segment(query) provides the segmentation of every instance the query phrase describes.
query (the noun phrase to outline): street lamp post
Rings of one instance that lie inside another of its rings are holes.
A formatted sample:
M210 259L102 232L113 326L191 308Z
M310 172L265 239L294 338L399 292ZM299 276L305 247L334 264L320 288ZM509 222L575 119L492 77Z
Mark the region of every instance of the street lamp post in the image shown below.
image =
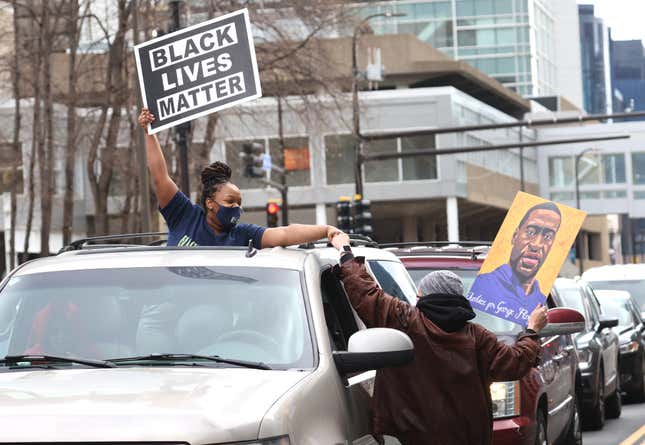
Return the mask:
M385 13L372 14L368 16L359 23L354 29L352 40L352 96L353 118L353 130L355 153L354 171L355 179L355 194L363 196L362 167L363 160L362 143L360 132L360 114L358 98L359 80L360 73L358 69L357 56L357 46L359 36L364 25L372 19L379 17L389 18L392 17L401 17L407 15L402 13L383 12Z
M575 156L574 169L575 184L575 188L576 208L580 210L581 208L580 198L579 181L579 164L582 157L587 153L597 151L592 148L588 148L579 153ZM582 239L583 234L583 230L581 229L576 241L576 248L578 252L579 260L579 274L582 275L584 270L583 264Z

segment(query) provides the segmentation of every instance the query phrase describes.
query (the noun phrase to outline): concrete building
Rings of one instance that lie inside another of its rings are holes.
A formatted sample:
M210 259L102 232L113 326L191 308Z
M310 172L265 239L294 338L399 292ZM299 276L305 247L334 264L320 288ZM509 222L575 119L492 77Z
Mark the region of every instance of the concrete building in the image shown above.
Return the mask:
M575 163L576 155L585 152L579 161L579 193L581 208L591 215L603 215L610 214L619 215L618 236L620 243L616 242L611 247L617 251L622 248L622 262L645 261L645 186L645 124L641 122L623 122L619 123L545 128L538 131L539 138L549 139L562 138L591 137L610 134L620 134L629 135L630 139L597 142L592 144L573 144L540 149L539 163L540 195L576 207L575 179ZM586 252L592 260L602 260L601 255L607 250L606 241L598 232L590 231L586 233Z
M604 114L612 112L613 93L611 83L610 43L609 31L603 20L594 16L594 5L579 5L580 29L580 42L582 58L582 73L584 97L584 109L588 112L594 114Z
M388 11L407 14L403 17L377 19L370 21L375 32L379 34L408 33L416 35L420 40L427 42L454 59L466 61L506 86L524 96L563 96L578 106L582 106L582 89L580 75L580 43L578 31L578 14L575 0L409 0L403 1L367 1L360 4L362 16Z

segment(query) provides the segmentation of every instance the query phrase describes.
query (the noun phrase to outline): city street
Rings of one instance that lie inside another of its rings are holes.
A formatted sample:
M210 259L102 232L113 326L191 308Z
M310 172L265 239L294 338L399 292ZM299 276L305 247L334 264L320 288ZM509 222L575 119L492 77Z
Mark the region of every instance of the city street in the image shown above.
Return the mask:
M638 445L645 444L645 404L624 404L621 418L614 420L608 420L601 431L585 431L583 434L583 441L585 445Z

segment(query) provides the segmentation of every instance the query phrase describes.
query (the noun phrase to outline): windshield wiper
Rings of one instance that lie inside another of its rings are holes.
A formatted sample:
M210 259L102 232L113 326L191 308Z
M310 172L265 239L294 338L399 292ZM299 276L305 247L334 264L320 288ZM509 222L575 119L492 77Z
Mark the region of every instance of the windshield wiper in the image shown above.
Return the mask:
M9 365L14 365L25 362L30 362L30 367L32 362L41 363L52 363L56 362L65 363L74 363L99 368L114 368L118 366L109 361L87 359L83 358L69 357L48 355L31 354L27 355L16 355L12 356L10 355L6 356L0 360L0 364Z
M158 353L141 356L139 356L120 358L110 359L110 363L120 363L134 361L163 360L186 360L197 359L211 361L219 363L228 364L254 369L269 370L273 369L268 365L261 362L256 362L241 360L225 358L215 355L180 354L166 353Z

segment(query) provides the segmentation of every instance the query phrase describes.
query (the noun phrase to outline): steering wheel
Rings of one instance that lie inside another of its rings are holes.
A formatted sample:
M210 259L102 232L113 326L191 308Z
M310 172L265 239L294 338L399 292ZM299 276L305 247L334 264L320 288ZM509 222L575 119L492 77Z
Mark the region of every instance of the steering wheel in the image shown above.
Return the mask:
M220 335L215 342L221 342L233 339L244 340L246 339L248 343L255 344L259 344L264 349L268 351L276 352L280 350L280 346L276 340L257 331L249 330L233 330Z

